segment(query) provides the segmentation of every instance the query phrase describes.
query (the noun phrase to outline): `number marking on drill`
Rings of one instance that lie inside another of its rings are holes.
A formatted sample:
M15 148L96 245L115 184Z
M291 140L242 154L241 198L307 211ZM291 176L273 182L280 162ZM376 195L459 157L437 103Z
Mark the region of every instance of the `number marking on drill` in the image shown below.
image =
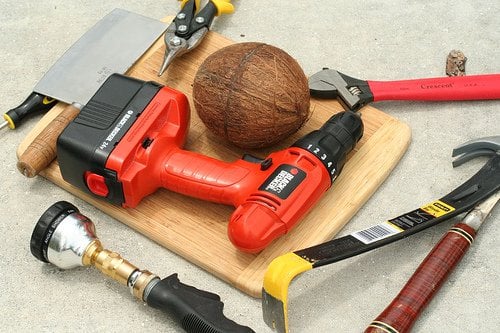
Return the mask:
M313 145L314 144L308 144L307 149L316 155L323 163L327 168L329 171L333 181L337 178L336 172L336 168L331 169L334 163L331 161L326 162L329 156L325 153L322 153L321 148Z
M313 145L311 144L308 145L308 150L312 151L315 155L319 156L321 152L321 148L319 147L315 147L313 150ZM323 160L326 160L327 156L328 155L324 153L319 157Z

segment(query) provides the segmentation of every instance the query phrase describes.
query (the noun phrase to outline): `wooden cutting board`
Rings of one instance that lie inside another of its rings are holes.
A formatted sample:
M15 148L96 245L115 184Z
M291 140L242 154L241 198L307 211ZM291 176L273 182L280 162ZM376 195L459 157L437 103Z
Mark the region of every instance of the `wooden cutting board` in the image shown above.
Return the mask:
M389 174L406 150L410 142L411 132L408 126L369 105L361 110L365 128L364 136L351 155L343 171L332 187L317 205L294 230L272 244L258 255L243 253L234 248L227 237L227 223L234 208L186 197L163 189L144 199L136 209L126 209L108 204L84 193L63 181L56 161L40 174L56 184L88 202L167 248L254 297L260 297L263 277L267 267L272 259L284 253L317 244L330 239L342 228L374 192ZM163 59L164 51L163 39L158 40L127 74L145 80L153 80L180 90L188 96L192 105L192 83L198 67L209 54L233 42L211 31L198 48L176 60L161 78L156 75ZM281 144L271 149L245 152L221 141L208 132L193 108L189 135L185 148L229 162L241 157L244 152L263 157L271 151L281 149L288 146L301 136L320 127L332 114L343 110L336 101L312 99L311 103L312 117L298 133ZM19 157L37 134L63 109L64 104L60 103L45 115L20 145L17 152Z

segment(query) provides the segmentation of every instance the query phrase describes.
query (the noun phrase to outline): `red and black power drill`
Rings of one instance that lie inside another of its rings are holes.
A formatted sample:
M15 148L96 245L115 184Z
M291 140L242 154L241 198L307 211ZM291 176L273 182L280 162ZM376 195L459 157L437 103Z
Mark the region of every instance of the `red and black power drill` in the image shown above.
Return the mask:
M114 73L101 87L76 118L59 137L57 147L58 161L62 175L65 180L83 190L125 207L135 207L146 196L162 187L180 193L205 200L235 206L228 227L229 238L238 249L248 252L259 252L275 239L289 231L309 210L330 186L340 172L346 160L346 155L352 150L363 134L363 124L359 115L351 111L335 114L318 130L312 132L300 139L289 148L273 153L263 160L246 154L242 159L229 163L182 149L188 132L190 111L188 100L183 93L153 82L145 82Z

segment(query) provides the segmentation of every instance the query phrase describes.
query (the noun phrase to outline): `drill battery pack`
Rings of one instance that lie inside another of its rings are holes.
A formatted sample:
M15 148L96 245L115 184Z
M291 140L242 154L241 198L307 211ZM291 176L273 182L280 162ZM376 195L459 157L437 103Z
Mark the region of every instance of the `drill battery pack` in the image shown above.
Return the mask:
M114 73L107 79L88 103L84 106L79 114L65 129L59 137L57 143L57 153L60 170L64 180L86 192L102 197L115 204L121 205L125 203L124 190L116 172L126 163L125 157L115 161L115 165L119 163L119 168L110 168L109 164L119 143L147 146L150 138L137 136L124 142L124 137L129 133L143 113L154 108L152 114L161 117L162 112L167 111L158 108L169 104L168 101L160 101L164 97L160 92L163 86L153 82L146 82ZM178 91L176 95L182 94Z

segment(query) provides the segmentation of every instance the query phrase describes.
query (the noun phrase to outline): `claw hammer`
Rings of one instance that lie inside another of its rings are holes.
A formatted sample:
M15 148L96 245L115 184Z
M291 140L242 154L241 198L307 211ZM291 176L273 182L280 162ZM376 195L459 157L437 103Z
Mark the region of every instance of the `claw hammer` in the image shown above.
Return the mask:
M474 75L467 76L445 77L392 81L367 81L351 77L332 69L325 68L309 78L309 85L311 96L321 98L333 99L337 98L345 110L355 111L372 102L392 100L437 101L480 100L487 100L500 99L500 74Z
M491 157L483 167L470 178L452 191L438 199L398 216L354 233L313 246L284 254L274 259L269 266L264 277L262 293L262 306L264 319L267 324L281 333L288 332L288 286L296 276L309 270L331 264L373 250L409 236L442 222L467 212L472 212L477 205L500 191L500 136L496 136L470 141L459 146L453 150L454 161L452 166L457 166L477 156L486 155ZM392 333L397 331L385 330ZM479 206L480 210L487 211Z
M421 313L465 254L472 243L480 226L488 216L500 199L500 190L477 205L465 215L461 222L454 225L441 239L426 257L400 292L386 308L366 329L364 333L374 333L409 332ZM457 166L477 156L483 155L500 156L500 135L471 141L454 149L454 155L462 154L452 163Z

